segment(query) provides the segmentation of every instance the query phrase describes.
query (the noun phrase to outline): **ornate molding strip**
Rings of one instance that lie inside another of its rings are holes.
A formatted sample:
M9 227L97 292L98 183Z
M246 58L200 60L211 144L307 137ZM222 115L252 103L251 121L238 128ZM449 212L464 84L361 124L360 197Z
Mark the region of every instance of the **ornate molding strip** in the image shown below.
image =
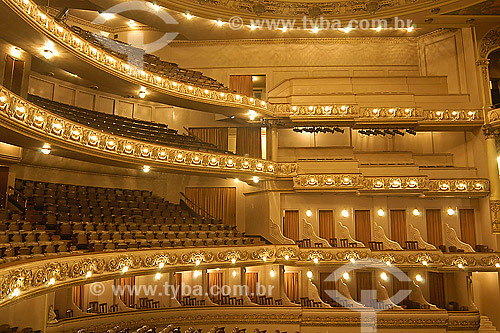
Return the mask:
M193 100L204 103L255 110L264 114L272 114L272 106L264 101L231 93L225 93L184 84L134 66L100 49L61 25L31 0L1 0L32 26L69 52L77 55L82 59L114 75L158 90L166 94Z
M52 287L81 283L88 283L97 279L102 280L107 278L112 279L124 274L150 274L160 271L164 268L186 270L196 267L215 268L222 266L230 267L234 264L250 266L278 263L289 265L340 265L359 260L376 260L384 263L389 261L394 265L402 265L406 267L420 267L429 265L436 269L448 270L452 269L457 270L463 269L495 271L500 267L500 255L496 253L443 253L439 251L398 251L392 250L371 252L368 248L347 249L343 248L300 248L295 245L269 245L267 246L244 246L233 249L224 247L202 248L182 248L165 250L140 250L127 252L91 253L48 257L42 260L13 262L7 265L0 266L0 307L20 298L51 291Z
M355 190L362 191L384 191L388 193L404 191L411 191L435 194L447 193L486 196L489 192L489 180L476 178L470 179L430 179L426 176L404 177L370 177L357 174L346 174L328 175L322 174L320 175L299 175L294 178L294 188L300 190L330 190L342 192Z
M468 124L478 126L483 124L482 110L423 110L422 108L408 107L360 107L356 105L326 105L294 106L286 104L274 104L274 116L288 117L292 120L350 120L355 123L378 122L382 121L389 123L410 123L416 125L420 124L453 125L459 125Z
M264 160L221 154L192 151L151 144L145 141L139 141L105 133L63 118L37 106L21 98L0 86L0 118L21 133L35 134L50 142L55 141L61 144L79 148L85 148L91 153L99 153L110 158L132 160L138 164L148 164L155 163L160 166L192 170L202 170L206 172L225 172L232 173L239 172L270 177L281 175L290 175L296 168L295 163L280 164Z

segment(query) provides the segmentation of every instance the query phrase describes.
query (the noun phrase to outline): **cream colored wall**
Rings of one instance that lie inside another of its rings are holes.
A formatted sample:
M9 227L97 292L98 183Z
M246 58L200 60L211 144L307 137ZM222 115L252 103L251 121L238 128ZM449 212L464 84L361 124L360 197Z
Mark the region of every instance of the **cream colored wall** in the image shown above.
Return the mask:
M21 90L21 96L26 96L27 94L29 81L29 77L31 69L31 55L21 49L21 56L17 59L24 61L24 73L22 85ZM3 85L3 81L5 68L6 55L13 55L13 49L16 47L0 38L0 79Z
M487 315L499 331L500 329L500 318L499 314L500 304L500 273L494 272L480 272L477 274L473 273L471 277L472 278L474 299L475 304L479 309L481 314Z
M241 125L230 122L225 122L227 117L212 113L197 111L157 103L149 102L146 100L127 98L94 90L50 77L44 76L37 73L32 73L30 78L29 87L29 93L51 100L87 109L130 118L165 124L181 133L185 133L184 127L239 127Z
M323 40L293 40L288 39L264 40L207 41L199 42L177 41L156 53L163 59L177 63L181 66L201 71L206 75L213 77L228 85L230 75L266 75L268 91L286 79L301 77L398 76L406 76L419 75L417 43L415 39L399 38L356 38L344 39L340 38Z
M407 227L411 224L419 230L423 238L427 240L427 234L425 214L425 209L441 209L443 230L443 244L445 234L444 230L445 223L455 229L460 238L460 223L458 213L451 216L447 214L448 208L459 209L471 208L475 210L476 244L485 244L496 250L496 244L489 234L482 233L483 226L482 221L487 219L489 212L480 209L479 199L441 198L420 198L410 196L406 197L366 195L358 196L354 194L312 193L283 193L281 197L279 212L282 217L285 210L299 210L300 225L299 232L303 235L303 219L312 224L315 231L319 236L319 210L334 210L335 233L339 232L338 221L348 227L352 237L355 238L354 210L371 210L372 237L375 223L382 226L387 236L391 239L390 220L390 210L406 209ZM340 214L345 208L349 213L349 217L345 218ZM418 209L421 213L420 217L412 215L413 209ZM378 209L384 209L385 215L380 217L377 213ZM314 214L309 218L305 214L307 210L311 210ZM281 218L279 226L283 227Z
M2 308L0 312L0 324L8 324L13 327L18 327L19 331L25 328L31 328L34 330L40 330L45 331L46 319L48 312L48 303L49 295L41 295L43 296L34 297L29 300L12 304Z

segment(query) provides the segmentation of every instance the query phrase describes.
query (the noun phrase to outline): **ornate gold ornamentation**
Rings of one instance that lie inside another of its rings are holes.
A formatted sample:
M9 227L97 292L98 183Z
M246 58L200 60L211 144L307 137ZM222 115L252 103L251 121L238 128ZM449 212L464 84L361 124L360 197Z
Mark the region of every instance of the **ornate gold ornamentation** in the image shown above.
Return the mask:
M500 200L491 200L490 198L490 213L492 224L492 232L495 234L500 234Z
M276 253L274 249L275 248L262 248L258 250L251 253L251 259L256 260L261 260L266 261L274 259L275 253Z
M214 257L213 253L206 251L191 251L193 252L186 253L181 256L180 261L183 264L192 264L199 265L202 263L210 263L214 261Z
M233 261L233 259L243 261L248 260L249 257L248 252L240 250L230 250L226 251L220 252L217 255L217 260L221 262Z
M326 251L316 250L304 250L300 252L300 257L299 255L300 260L305 261L309 261L309 262L313 261L314 263L318 263L322 261L332 261L334 258L333 254Z
M486 59L490 52L496 49L500 48L500 27L496 27L488 31L488 32L482 39L480 42L479 46L480 56L481 58Z

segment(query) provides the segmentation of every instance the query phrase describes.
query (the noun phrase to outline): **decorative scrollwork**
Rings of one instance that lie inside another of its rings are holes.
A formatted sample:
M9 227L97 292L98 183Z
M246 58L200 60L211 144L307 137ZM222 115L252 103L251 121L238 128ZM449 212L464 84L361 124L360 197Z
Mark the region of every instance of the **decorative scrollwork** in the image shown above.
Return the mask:
M230 250L226 251L220 252L217 255L217 260L223 262L232 261L233 259L236 260L247 260L249 256L248 252L239 250Z
M211 252L201 251L191 251L193 252L186 253L181 256L181 263L186 264L192 264L199 265L202 263L209 263L213 261L214 261L214 256Z

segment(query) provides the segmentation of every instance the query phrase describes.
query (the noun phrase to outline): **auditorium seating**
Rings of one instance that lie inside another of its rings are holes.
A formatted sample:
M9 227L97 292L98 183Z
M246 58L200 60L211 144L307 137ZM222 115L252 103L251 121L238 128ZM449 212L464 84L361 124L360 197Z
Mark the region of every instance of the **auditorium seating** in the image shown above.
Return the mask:
M109 133L129 138L183 149L221 153L230 153L219 149L211 143L203 142L192 136L178 134L176 130L170 129L167 125L128 118L80 108L46 99L33 95L29 95L27 100L43 108L60 116L86 126Z
M246 236L235 228L222 224L220 220L199 217L186 206L169 202L146 191L70 185L29 181L16 179L15 191L21 194L26 202L20 207L26 207L24 213L0 210L0 255L3 262L56 255L92 251L115 251L131 249L214 246L235 246L264 244L263 240Z
M172 80L200 87L204 89L209 89L224 92L230 92L230 90L221 83L214 79L203 75L201 72L180 68L178 64L164 61L156 56L150 54L146 54L144 50L136 48L128 44L115 40L111 39L100 34L90 32L77 26L71 26L71 30L85 40L93 44L118 58L131 63L134 65L157 74L164 76Z

